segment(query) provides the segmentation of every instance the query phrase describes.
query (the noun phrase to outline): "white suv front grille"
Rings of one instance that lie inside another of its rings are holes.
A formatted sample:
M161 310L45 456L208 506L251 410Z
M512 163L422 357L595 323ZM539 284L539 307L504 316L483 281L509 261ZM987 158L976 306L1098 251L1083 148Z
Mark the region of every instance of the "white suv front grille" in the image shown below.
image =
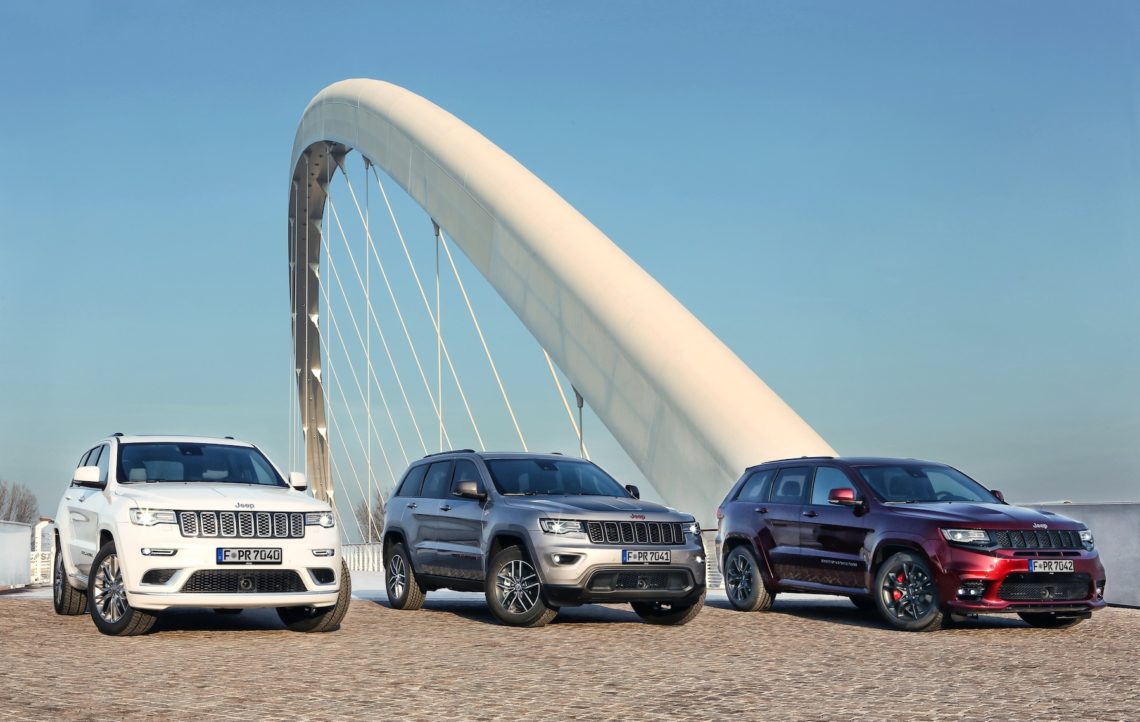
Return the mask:
M182 536L191 537L222 538L303 538L305 534L304 514L295 512L240 512L182 511L177 513Z

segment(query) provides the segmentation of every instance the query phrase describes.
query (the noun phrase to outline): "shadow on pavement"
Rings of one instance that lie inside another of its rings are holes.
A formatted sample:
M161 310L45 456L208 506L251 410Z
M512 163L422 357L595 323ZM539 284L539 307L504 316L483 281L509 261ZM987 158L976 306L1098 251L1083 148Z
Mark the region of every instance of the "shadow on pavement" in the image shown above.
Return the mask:
M888 630L886 623L879 619L875 613L862 611L847 603L830 599L817 601L811 600L781 600L778 595L771 611L757 614L788 616L850 626ZM957 618L944 624L944 630L954 630L1009 628L1025 629L1029 626L1014 615L990 615L976 618ZM727 610L736 611L726 599L711 599L706 601L706 606Z
M253 631L282 630L286 629L274 609L247 609L238 614L220 613L205 609L173 609L161 613L150 635L168 632L199 631Z
M641 623L640 618L627 607L625 608L596 605L562 608L551 624L636 623ZM473 621L499 626L500 624L490 612L485 601L480 597L473 596L469 599L432 599L430 593L420 612L445 613ZM368 599L374 604L391 609L391 606L386 599Z

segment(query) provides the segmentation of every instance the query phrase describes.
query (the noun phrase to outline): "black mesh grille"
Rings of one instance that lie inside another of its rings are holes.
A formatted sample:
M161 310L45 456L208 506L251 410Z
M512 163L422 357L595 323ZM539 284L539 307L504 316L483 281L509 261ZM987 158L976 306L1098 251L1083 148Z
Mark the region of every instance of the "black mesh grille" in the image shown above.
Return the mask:
M222 538L303 538L305 534L304 514L300 513L274 512L246 512L182 511L177 513L182 536L193 537Z
M648 522L644 521L624 522L587 521L586 525L589 538L592 543L599 544L677 545L684 544L685 524L673 522Z
M1028 573L1015 573L1007 575L998 592L999 598L1009 601L1063 601L1084 600L1091 596L1091 579L1088 574L1080 573L1072 574L1066 573L1050 574Z
M588 588L593 591L611 591L662 590L678 592L690 589L693 584L693 578L687 571L674 569L654 571L612 570L600 571L592 576L588 583Z
M303 592L307 590L299 576L294 570L261 570L255 571L233 570L202 570L194 573L183 586L181 591L185 593L274 593Z
M1059 530L1001 530L991 532L998 547L1014 549L1079 549L1083 548L1078 531Z

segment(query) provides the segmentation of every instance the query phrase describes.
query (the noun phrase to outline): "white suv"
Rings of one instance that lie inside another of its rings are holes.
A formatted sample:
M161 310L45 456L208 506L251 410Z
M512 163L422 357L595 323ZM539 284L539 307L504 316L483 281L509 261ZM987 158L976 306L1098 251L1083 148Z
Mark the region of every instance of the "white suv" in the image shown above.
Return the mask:
M282 621L294 631L335 631L347 611L351 581L341 557L339 538L330 506L305 494L304 475L292 473L287 483L270 461L253 445L231 439L114 434L84 453L57 511L54 587L55 611L62 615L79 615L87 608L98 630L109 635L138 635L150 630L159 611L174 607L198 607L236 614L247 608L275 607Z

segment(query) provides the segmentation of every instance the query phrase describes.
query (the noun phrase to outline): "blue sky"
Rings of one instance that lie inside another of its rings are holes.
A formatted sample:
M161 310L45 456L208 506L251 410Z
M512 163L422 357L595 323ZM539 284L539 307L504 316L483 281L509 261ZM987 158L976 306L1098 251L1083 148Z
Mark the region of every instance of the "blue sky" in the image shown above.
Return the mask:
M483 132L562 194L677 296L841 452L894 454L945 460L1018 500L1140 500L1140 296L1140 12L1127 3L959 3L951 9L915 3L728 3L707 8L681 3L464 3L312 4L43 2L0 5L0 133L6 139L0 215L0 478L28 483L50 512L85 445L112 431L230 434L255 440L282 463L287 456L289 339L285 233L287 166L295 125L310 98L331 81L362 76L389 80L428 97ZM599 438L596 458L623 476L636 477L616 448Z

